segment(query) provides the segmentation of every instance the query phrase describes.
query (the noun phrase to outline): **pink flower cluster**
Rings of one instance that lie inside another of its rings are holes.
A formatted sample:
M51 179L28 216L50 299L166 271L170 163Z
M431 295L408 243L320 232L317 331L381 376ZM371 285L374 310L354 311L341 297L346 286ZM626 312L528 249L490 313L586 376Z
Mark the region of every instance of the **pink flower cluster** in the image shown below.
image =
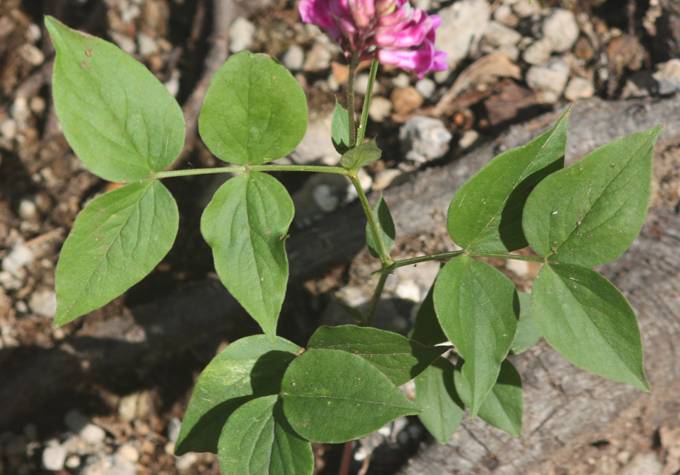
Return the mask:
M317 25L341 45L345 54L349 57L355 54L362 60L377 57L382 64L395 66L416 73L421 77L431 71L441 71L447 69L446 53L436 50L434 45L435 31L442 23L437 15L428 15L425 11L412 7L407 0L300 0L299 11L303 21Z

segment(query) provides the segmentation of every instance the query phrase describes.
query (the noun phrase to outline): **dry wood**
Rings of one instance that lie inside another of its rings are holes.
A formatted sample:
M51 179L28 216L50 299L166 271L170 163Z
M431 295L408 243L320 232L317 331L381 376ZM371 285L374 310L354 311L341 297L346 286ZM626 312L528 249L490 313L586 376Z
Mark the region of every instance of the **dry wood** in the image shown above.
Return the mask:
M199 347L221 335L237 336L250 329L240 308L214 279L194 284L172 296L152 304L137 307L110 318L92 330L87 330L68 338L53 349L44 350L10 368L0 365L3 383L0 387L0 427L25 420L50 401L72 391L75 385L92 385L104 375L130 378L139 371L147 370L168 356L193 347ZM404 183L387 190L385 197L391 206L402 239L416 238L426 232L443 234L445 210L455 190L474 172L501 150L521 144L538 133L555 118L557 114L549 114L529 123L511 128L508 133L451 163L414 174ZM571 156L577 156L616 137L660 123L667 124L660 146L680 145L680 96L656 102L604 102L595 99L578 105L573 113L569 150ZM322 273L335 263L350 261L364 245L363 220L360 207L355 203L292 236L288 244L292 281L299 281ZM618 283L626 290L626 278L635 279L635 275L627 278L624 272ZM660 243L666 246L671 238L667 237ZM658 232L670 232L678 227L672 227ZM651 354L649 364L655 364Z

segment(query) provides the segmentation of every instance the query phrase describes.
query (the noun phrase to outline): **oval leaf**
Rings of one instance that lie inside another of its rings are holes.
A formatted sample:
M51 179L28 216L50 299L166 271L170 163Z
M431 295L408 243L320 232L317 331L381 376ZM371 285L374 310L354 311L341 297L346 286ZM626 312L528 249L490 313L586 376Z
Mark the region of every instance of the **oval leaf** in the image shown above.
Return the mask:
M294 360L285 373L282 385L283 410L287 419L296 432L308 440L323 443L341 443L367 435L400 416L415 414L419 411L385 375L364 359L345 351L322 349L310 349Z
M467 361L463 371L471 384L472 397L471 402L471 410L474 416L496 382L501 365L508 353L514 337L517 322L518 304L514 286L508 278L491 266L466 256L461 256L453 259L441 270L435 283L434 298L435 310L443 331L455 346L459 355Z
M535 282L532 295L532 312L534 319L546 341L571 363L589 372L645 390L649 389L643 366L643 356L640 334L634 312L625 298L609 281L594 271L576 265L544 265Z
M54 323L62 325L106 304L123 293L151 272L169 251L177 234L179 219L177 206L171 194L159 181L146 181L131 184L98 197L88 204L77 217L72 230L62 248L56 270L57 310Z
M140 63L111 43L68 28L57 20L48 16L44 21L57 53L53 71L52 89L57 115L68 143L90 171L110 181L133 181L150 176L153 171L160 171L172 163L183 147L185 134L184 118L180 107L162 84Z
M531 247L542 256L552 257L561 262L590 267L605 263L616 259L629 247L639 232L644 222L650 198L653 149L661 129L657 127L648 131L631 135L599 148L583 159L567 168L552 175L539 184L531 194L527 202L523 219L523 227Z
M208 89L199 118L199 131L203 140L212 153L224 161L237 164L261 164L285 156L295 148L303 137L306 130L308 113L305 95L301 87L289 71L265 54L255 54L245 51L230 57L215 75Z
M350 144L349 113L336 99L336 103L332 119L331 132L332 141L335 148L338 153L342 154L349 150Z
M221 433L218 454L222 475L309 475L313 473L314 459L310 443L296 435L283 416L277 395L256 398L241 406L230 416Z
M215 266L220 279L229 291L258 323L267 334L275 334L278 317L285 296L288 278L288 264L284 241L294 214L294 205L285 187L274 178L264 173L254 172L231 178L219 188L203 213L201 224L201 232L213 251Z
M377 201L372 210L376 221L380 229L380 235L378 238L382 241L385 251L389 253L393 246L396 233L394 223L389 208L381 195L378 201ZM366 223L365 232L367 245L370 253L375 257L379 257L379 253L377 249L376 238L373 234L370 226Z
M491 425L517 437L521 436L523 408L522 386L520 376L512 364L506 360L502 365L497 382L481 406L478 414L480 418ZM469 382L461 371L457 370L455 374L455 386L460 396L466 403L471 400L471 394Z
M416 403L421 409L418 418L437 441L442 444L447 443L462 421L464 414L464 406L458 395L454 386L454 366L444 358L438 358L432 365L416 377L415 381L416 391Z
M308 347L340 350L349 352L363 358L374 366L384 374L396 385L401 385L414 378L444 352L447 348L432 348L395 333L375 328L352 325L341 325L339 326L323 326L317 329L308 342Z
M526 247L527 243L522 230L522 216L525 203L532 189L547 176L563 166L566 146L569 112L566 112L552 128L524 146L508 150L495 158L460 188L450 205L448 213L448 231L453 240L462 247L477 252L504 252Z
M298 346L282 338L257 335L240 339L231 344L214 358L201 373L196 383L184 417L176 445L175 454L180 455L187 452L217 452L219 436L223 426L234 410L253 397L279 393L282 378L286 368L300 350Z

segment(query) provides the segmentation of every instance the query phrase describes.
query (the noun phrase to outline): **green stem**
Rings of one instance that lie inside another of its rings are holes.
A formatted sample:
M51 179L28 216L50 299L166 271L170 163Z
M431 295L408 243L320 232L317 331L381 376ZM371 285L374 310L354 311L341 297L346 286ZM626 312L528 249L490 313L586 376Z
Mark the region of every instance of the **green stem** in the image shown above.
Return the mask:
M457 250L459 251L454 251L421 256L394 261L388 268L383 267L379 272L384 273L382 274L391 272L395 269L402 267L429 261L446 261L452 258L465 254L464 250ZM478 254L469 254L472 257L499 258L509 260L517 260L544 263L545 259L539 256L530 256L508 253L480 253Z
M373 89L378 70L379 63L377 59L373 59L371 64L367 89L364 99L359 127L358 128L357 139L356 143L361 144L365 137L368 118Z
M393 265L393 262L385 248L382 239L380 239L380 227L379 227L365 193L356 175L352 174L349 178L357 192L360 201L370 229L373 235L377 253L384 268Z
M515 260L535 262L544 263L546 258L540 256L524 255L515 254L509 253L480 253L472 255L472 257L498 258L508 260Z
M348 85L347 94L347 101L346 108L348 112L348 118L350 138L350 149L356 145L356 136L357 132L356 128L355 109L355 82L358 63L357 56L354 54L350 60L349 67Z
M276 171L295 172L310 172L334 174L349 176L349 172L346 168L318 165L287 165L265 164L263 165L232 166L209 168L163 171L155 173L154 177L159 179L188 176L229 173L243 173L249 171L274 172Z
M363 323L363 325L367 325L370 323L376 312L378 304L385 286L386 281L388 277L389 273L385 272L380 274L378 283L375 289L369 305L368 313L365 316Z

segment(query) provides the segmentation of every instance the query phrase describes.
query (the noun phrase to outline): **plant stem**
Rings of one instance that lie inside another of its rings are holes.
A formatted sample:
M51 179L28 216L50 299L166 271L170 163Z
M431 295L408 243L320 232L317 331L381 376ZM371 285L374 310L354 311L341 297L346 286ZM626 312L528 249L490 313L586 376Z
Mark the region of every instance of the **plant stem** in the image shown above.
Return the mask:
M153 176L158 179L188 176L228 173L243 173L249 171L274 172L276 171L295 172L309 172L348 175L349 171L345 168L319 165L286 165L264 164L262 165L230 166L210 168L177 170L165 171L158 172Z
M460 250L458 251L454 251L421 256L394 261L390 268L386 270L390 272L395 269L406 266L413 265L423 262L430 261L445 261L458 256L464 254L464 251Z
M421 256L394 261L391 265L386 268L384 266L379 272L384 274L391 272L395 269L406 266L413 265L423 262L432 261L445 261L466 253L462 250L457 251L454 251ZM478 254L469 254L472 257L499 258L509 260L517 260L544 263L545 259L539 256L530 256L508 253L480 253Z
M364 318L363 325L368 325L376 313L377 307L384 289L387 278L389 276L389 272L385 272L380 274L378 283L375 289L372 297L370 302L368 311Z
M382 239L380 239L380 228L376 220L366 195L356 175L352 174L348 176L357 192L360 201L370 229L375 238L374 241L379 258L384 268L392 266L393 262L385 248Z
M348 85L347 94L347 103L346 107L348 112L348 118L350 138L350 149L356 145L357 133L355 121L355 80L358 61L356 54L353 54L350 60L349 67Z
M364 99L359 127L358 128L356 144L361 144L365 137L366 130L368 119L368 117L374 84L377 75L379 64L377 59L373 59L371 64L367 89Z
M498 258L508 260L517 260L524 261L537 262L544 263L546 258L539 256L527 255L523 255L508 253L481 253L472 255L472 257Z

